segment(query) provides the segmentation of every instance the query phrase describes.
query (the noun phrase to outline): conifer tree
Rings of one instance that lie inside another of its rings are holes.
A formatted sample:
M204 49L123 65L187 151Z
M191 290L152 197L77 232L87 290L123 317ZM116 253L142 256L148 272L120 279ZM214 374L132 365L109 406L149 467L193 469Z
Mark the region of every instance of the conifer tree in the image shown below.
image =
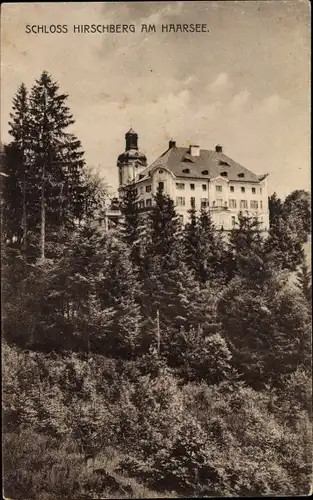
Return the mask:
M199 242L199 227L197 219L197 214L195 206L195 202L193 198L191 201L191 207L188 211L189 217L189 221L185 226L183 235L184 235L185 256L185 260L188 267L196 271L197 263L197 253Z
M126 357L134 355L140 349L141 343L141 316L138 301L140 294L140 289L137 272L133 268L130 258L130 251L125 243L121 242L115 234L106 234L103 240L102 245L103 258L101 271L97 280L97 289L101 307L102 309L111 308L114 312L112 319L112 326L107 330L106 345L107 352L114 356L119 356Z
M294 372L302 363L304 364L310 351L308 347L308 315L304 301L295 290L291 289L289 283L280 272L273 272L271 277L268 276L262 287L256 287L253 281L245 278L239 277L234 278L223 292L218 305L218 318L222 325L224 337L228 340L232 353L235 368L244 375L244 379L253 386L259 387L268 382L279 383L280 377L284 374Z
M122 228L122 239L130 247L132 261L135 265L140 266L141 260L141 241L143 237L143 232L144 230L138 206L138 193L134 183L130 183L124 187L120 206L123 217Z
M283 203L280 198L279 199L277 195L275 191L268 199L269 215L269 219L270 227L274 226L281 217L283 217L284 210Z
M20 209L15 214L19 216L15 222L15 229L19 226L22 228L21 239L19 234L14 235L22 240L22 247L25 252L27 244L27 219L29 200L27 200L27 181L31 159L30 138L30 120L28 92L23 82L18 89L13 99L12 110L10 114L9 128L9 132L13 139L13 144L7 149L8 175L12 178L8 180L7 188L12 188L15 182L16 192L7 192L7 202L11 202L7 208L10 210L20 204Z
M173 200L169 196L164 194L160 187L154 197L154 203L149 214L149 220L151 231L150 233L151 243L148 251L151 252L155 255L169 259L180 243L181 228Z
M32 167L32 204L35 211L34 215L35 225L40 226L40 241L41 257L45 258L46 231L53 235L61 226L72 227L75 219L81 218L83 211L83 201L82 192L84 188L81 184L81 175L84 164L80 141L68 131L68 127L75 123L66 102L68 95L59 93L59 86L45 70L40 77L32 88L30 96L30 132L34 161Z
M303 248L297 234L292 229L289 223L283 218L279 218L270 229L268 237L265 242L265 251L268 256L275 264L278 268L293 271L303 262L304 256Z
M267 266L265 266L264 243L260 228L260 222L252 216L244 215L240 212L238 215L238 222L234 228L230 232L228 257L227 262L229 269L229 279L238 274L256 282L260 280L264 282Z
M193 207L190 212L191 218L190 222L185 226L184 233L184 238L186 253L186 263L195 273L196 278L200 283L204 284L208 281L219 281L223 276L223 263L225 250L224 249L223 241L220 234L216 229L209 214L203 207L198 218Z

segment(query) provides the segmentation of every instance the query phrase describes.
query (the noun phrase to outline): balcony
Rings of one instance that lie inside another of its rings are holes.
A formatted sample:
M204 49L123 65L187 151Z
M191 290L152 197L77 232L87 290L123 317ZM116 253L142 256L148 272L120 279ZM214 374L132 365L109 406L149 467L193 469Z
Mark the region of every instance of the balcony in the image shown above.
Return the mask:
M212 206L208 207L209 211L216 212L222 212L230 210L228 209L230 208L226 205L224 206Z

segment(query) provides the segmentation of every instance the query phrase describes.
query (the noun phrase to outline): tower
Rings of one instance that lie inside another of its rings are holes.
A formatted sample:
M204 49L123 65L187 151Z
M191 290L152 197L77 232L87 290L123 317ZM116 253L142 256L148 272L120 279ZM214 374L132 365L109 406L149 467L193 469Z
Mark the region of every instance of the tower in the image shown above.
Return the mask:
M134 181L137 177L147 165L147 160L146 156L138 151L138 134L131 128L125 135L125 140L126 144L125 148L125 152L119 155L117 162L117 166L119 170L119 187L125 186L127 184Z

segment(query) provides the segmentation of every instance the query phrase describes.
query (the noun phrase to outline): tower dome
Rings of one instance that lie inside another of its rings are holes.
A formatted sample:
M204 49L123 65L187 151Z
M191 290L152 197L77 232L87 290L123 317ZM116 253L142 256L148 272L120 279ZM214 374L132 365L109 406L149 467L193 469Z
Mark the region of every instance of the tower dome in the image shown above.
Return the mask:
M125 134L126 146L125 151L132 149L138 150L138 135L131 127L130 130Z
M125 135L125 152L118 156L117 165L119 169L119 182L120 186L124 185L129 182L134 181L136 177L147 165L147 159L145 155L138 150L138 134L131 128Z

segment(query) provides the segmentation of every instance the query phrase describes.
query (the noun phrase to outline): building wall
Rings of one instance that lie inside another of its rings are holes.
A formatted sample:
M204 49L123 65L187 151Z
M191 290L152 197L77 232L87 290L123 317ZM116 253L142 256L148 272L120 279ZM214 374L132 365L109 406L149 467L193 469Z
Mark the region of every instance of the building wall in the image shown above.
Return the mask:
M219 177L215 179L178 178L162 166L154 168L151 173L151 177L147 180L137 181L136 184L141 208L149 207L152 202L152 195L156 194L160 181L163 185L164 193L170 196L175 203L177 212L180 216L183 223L187 223L189 216L188 211L191 207L191 198L194 198L196 210L200 210L203 205L209 208L213 221L218 229L230 230L238 219L238 215L239 211L251 216L257 217L262 224L261 228L266 232L269 227L268 201L267 188L267 178L260 183L255 183L244 181L230 181L225 177Z

